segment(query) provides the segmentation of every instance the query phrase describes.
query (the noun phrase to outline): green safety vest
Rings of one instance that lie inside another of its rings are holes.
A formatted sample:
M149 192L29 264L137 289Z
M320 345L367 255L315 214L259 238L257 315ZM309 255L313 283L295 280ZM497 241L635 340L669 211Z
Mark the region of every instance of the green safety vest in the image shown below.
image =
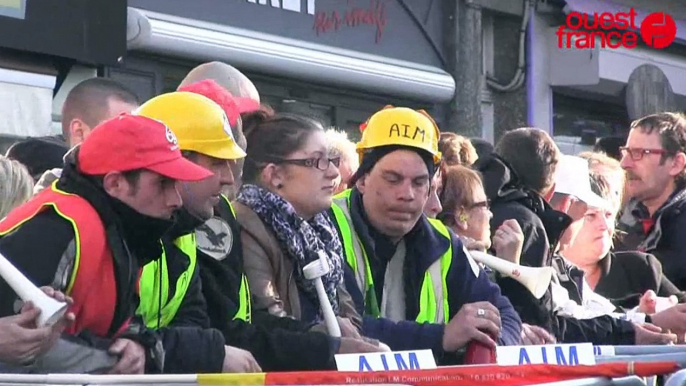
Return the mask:
M353 227L350 212L350 197L352 190L348 189L335 196L333 201L332 210L336 222L341 233L344 254L347 262L354 272L358 286L364 295L365 313L375 317L380 317L379 301L376 296L371 269L365 249ZM451 237L446 227L438 220L428 219L433 228L441 235L450 241L448 250L434 263L426 271L420 292L419 307L419 312L416 319L418 323L430 323L445 324L449 322L449 305L446 279L452 260L452 246Z
M140 280L140 302L137 312L142 317L148 328L160 328L168 326L174 318L186 294L196 267L197 255L195 234L188 234L175 239L174 243L189 259L188 269L180 275L176 282L176 289L173 297L169 300L169 277L167 267L166 252L162 244L162 257L145 265Z
M173 297L169 300L169 277L167 269L166 252L163 244L163 252L161 258L146 265L143 269L140 281L140 304L136 313L142 316L148 328L160 328L168 326L176 315L186 294L196 267L197 259L197 245L194 233L178 237L173 243L189 258L190 263L186 271L181 274L176 283L176 289ZM239 308L233 319L240 319L251 323L251 303L250 292L247 277L243 273L239 294L240 303ZM228 199L222 195L228 205L235 220L235 212Z

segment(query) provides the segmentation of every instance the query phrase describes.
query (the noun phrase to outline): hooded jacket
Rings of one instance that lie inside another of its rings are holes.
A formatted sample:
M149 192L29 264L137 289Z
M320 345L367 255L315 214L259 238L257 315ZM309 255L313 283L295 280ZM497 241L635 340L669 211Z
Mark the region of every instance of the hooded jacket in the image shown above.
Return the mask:
M526 266L539 267L552 266L554 252L562 234L572 221L570 217L563 213L555 210L538 194L524 187L516 173L508 163L494 153L489 156L479 160L475 166L482 174L487 197L490 201L493 214L491 229L496 229L507 219L516 219L524 233L524 243L520 263ZM559 342L566 343L592 342L596 344L634 344L635 333L631 322L605 316L581 320L567 316L555 314L550 287L541 299L535 299L531 293L516 280L496 275L497 281L503 292L510 300L524 323L540 326L553 333ZM581 298L580 292L570 290L570 297Z

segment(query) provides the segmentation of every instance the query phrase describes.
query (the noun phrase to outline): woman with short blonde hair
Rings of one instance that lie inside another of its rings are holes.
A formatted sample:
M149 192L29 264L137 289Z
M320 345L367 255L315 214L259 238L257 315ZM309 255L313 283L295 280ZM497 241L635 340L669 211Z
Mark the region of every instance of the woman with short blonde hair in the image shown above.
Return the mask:
M0 218L4 218L11 210L27 201L31 197L34 184L34 180L24 165L15 160L12 160L4 156L0 156Z
M350 179L355 173L359 167L359 157L356 150L356 145L348 137L346 132L333 127L328 129L325 133L332 158L335 157L340 157L340 162L339 169L340 175L335 182L335 193L339 193L348 188L348 183Z

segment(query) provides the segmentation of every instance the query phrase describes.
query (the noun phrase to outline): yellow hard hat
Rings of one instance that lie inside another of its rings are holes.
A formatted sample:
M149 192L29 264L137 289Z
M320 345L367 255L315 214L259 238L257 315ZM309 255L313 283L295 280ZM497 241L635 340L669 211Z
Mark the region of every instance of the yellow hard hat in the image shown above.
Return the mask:
M237 144L233 136L230 124L224 111L220 106L207 97L192 92L171 92L152 98L137 109L135 114L159 120L166 124L176 136L181 150L193 151L216 158L230 160L243 158L247 155Z
M364 150L383 146L394 145L407 146L424 150L433 156L434 163L438 164L441 159L441 154L438 150L438 143L440 132L436 123L424 110L415 110L403 107L387 106L370 117L368 121L361 126L362 136L356 147L361 160Z

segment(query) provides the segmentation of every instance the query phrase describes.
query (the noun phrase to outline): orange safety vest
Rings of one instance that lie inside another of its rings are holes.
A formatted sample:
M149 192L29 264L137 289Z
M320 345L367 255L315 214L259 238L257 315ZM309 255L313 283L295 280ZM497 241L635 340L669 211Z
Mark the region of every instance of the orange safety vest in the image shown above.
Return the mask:
M0 236L7 235L43 211L51 209L72 224L74 232L76 247L76 256L65 293L73 298L74 302L70 309L76 316L74 323L66 329L66 333L74 335L87 330L99 337L108 337L114 315L117 298L117 287L115 278L113 257L106 238L104 225L98 214L88 201L79 196L58 190L54 184L49 189L45 189L29 201L11 212L0 223Z

